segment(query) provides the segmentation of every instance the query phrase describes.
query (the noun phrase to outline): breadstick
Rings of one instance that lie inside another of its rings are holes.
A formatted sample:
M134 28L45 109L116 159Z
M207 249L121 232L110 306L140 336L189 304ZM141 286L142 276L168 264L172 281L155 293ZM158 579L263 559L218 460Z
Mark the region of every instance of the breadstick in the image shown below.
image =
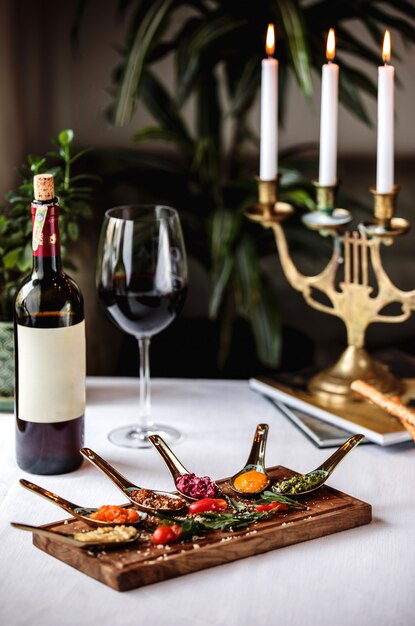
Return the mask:
M389 397L384 394L371 385L361 380L354 380L351 385L351 389L355 391L376 405L399 419L415 441L415 412L404 404L399 397Z

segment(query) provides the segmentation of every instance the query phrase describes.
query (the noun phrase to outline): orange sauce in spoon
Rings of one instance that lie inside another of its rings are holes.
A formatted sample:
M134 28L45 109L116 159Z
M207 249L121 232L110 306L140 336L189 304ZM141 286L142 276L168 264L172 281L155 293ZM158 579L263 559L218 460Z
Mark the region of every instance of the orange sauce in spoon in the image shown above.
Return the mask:
M261 490L267 485L268 479L266 475L262 473L255 470L250 470L239 475L233 482L234 485L237 490L246 493L254 493Z

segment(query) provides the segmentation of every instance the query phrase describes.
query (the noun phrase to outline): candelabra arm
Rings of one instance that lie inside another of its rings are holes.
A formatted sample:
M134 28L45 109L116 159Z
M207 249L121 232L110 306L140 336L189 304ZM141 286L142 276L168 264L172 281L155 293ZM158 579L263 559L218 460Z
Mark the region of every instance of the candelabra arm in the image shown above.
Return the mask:
M371 258L372 266L378 281L378 296L374 299L378 311L389 304L394 303L400 303L402 308L402 314L398 315L384 315L378 314L373 317L373 322L392 323L400 323L407 320L411 316L411 311L415 309L415 290L408 291L404 291L396 287L387 275L382 263L380 252L380 241L371 247Z
M307 303L315 309L330 315L338 316L338 314L333 307L324 304L314 299L312 293L313 288L324 293L332 302L334 294L334 280L338 266L340 254L336 247L329 262L323 271L319 274L312 276L306 276L299 272L294 263L290 254L286 237L282 227L279 223L273 223L272 225L281 264L284 273L290 285L297 291L302 293Z

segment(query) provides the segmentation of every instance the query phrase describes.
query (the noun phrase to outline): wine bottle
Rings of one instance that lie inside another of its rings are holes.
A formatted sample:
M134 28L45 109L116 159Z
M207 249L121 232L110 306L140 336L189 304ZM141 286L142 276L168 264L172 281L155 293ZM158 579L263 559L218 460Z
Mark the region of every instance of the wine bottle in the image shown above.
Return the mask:
M77 285L62 269L58 220L59 205L54 193L54 179L52 174L42 174L34 177L34 199L31 205L33 231L32 240L33 266L31 275L24 279L17 292L15 302L15 354L16 458L20 468L34 474L59 474L73 471L81 465L80 449L83 445L86 361L84 309L83 298Z

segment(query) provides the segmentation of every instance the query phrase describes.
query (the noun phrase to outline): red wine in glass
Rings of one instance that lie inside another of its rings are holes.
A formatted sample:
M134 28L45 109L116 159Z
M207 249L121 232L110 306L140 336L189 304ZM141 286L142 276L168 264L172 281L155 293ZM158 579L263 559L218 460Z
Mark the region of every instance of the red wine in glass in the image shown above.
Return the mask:
M101 302L105 308L108 315L111 319L120 329L129 334L138 337L150 337L164 330L182 310L187 292L187 285L182 278L172 277L172 291L159 293L150 290L154 281L153 277L145 278L137 277L125 288L125 276L114 276L114 288L106 289L98 286L98 294Z
M148 436L152 434L159 434L171 442L179 440L181 435L175 428L154 423L150 417L151 406L150 397L149 352L151 337L165 329L182 310L186 296L188 280L186 255L179 218L176 211L168 207L152 205L137 205L113 208L106 212L98 252L97 285L98 295L107 315L113 323L123 331L138 338L140 358L140 424L122 427L111 432L108 437L113 443L126 447L151 447Z

